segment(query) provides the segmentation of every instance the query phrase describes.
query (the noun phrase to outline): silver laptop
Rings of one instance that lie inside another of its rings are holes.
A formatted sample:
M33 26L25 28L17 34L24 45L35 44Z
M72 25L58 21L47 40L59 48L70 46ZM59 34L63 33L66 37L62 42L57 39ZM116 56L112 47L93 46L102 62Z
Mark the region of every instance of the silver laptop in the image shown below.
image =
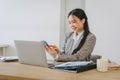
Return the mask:
M48 63L45 51L44 47L44 43L43 45L42 40L41 42L39 41L28 41L18 40L14 40L15 45L16 47L17 53L19 60L20 63L32 65L44 67L50 67L54 65L54 60L53 63L48 65Z

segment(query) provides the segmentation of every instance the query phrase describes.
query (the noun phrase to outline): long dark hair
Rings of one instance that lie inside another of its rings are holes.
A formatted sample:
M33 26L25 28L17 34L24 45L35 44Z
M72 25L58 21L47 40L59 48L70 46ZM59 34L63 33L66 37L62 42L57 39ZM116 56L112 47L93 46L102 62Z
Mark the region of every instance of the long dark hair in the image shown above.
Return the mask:
M84 32L83 37L80 43L79 42L79 46L75 49L73 50L72 54L76 53L77 51L81 49L81 48L84 44L86 40L87 36L90 32L88 24L88 20L87 22L88 19L84 11L84 10L77 8L75 9L74 9L71 11L70 12L68 15L68 17L71 15L73 15L79 18L80 20L85 19L84 28Z

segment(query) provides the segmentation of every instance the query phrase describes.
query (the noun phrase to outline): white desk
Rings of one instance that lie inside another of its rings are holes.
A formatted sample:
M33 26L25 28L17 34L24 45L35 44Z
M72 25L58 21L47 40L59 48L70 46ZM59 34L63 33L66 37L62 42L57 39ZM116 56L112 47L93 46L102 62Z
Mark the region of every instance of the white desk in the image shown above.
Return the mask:
M1 56L5 56L6 54L6 49L8 46L8 44L0 44L0 48L2 48L2 49L1 53L2 51Z

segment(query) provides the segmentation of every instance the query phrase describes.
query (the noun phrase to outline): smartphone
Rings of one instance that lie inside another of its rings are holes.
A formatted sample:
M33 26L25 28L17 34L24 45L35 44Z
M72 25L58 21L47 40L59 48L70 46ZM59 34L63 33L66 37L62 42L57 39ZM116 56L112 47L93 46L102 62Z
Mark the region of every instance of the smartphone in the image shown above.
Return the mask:
M50 47L47 42L43 40L42 43L43 41L44 46L46 46Z

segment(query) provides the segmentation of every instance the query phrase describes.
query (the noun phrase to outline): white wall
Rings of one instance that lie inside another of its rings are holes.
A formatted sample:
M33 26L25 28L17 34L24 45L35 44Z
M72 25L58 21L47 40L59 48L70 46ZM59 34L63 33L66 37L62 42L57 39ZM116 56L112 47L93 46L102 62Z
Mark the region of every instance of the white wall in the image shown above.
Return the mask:
M86 0L86 7L85 7L87 14L89 18L89 24L92 32L95 33L95 34L97 38L97 43L94 50L94 54L99 54L106 58L108 58L119 63L120 63L120 36L119 38L120 30L120 9L119 9L120 7L119 2L120 4L120 0Z
M9 44L9 48L8 46L6 55L16 55L16 53L13 40L32 40L36 41L45 40L49 42L47 43L53 43L57 45L59 45L59 35L60 11L60 0L0 0L0 44Z

